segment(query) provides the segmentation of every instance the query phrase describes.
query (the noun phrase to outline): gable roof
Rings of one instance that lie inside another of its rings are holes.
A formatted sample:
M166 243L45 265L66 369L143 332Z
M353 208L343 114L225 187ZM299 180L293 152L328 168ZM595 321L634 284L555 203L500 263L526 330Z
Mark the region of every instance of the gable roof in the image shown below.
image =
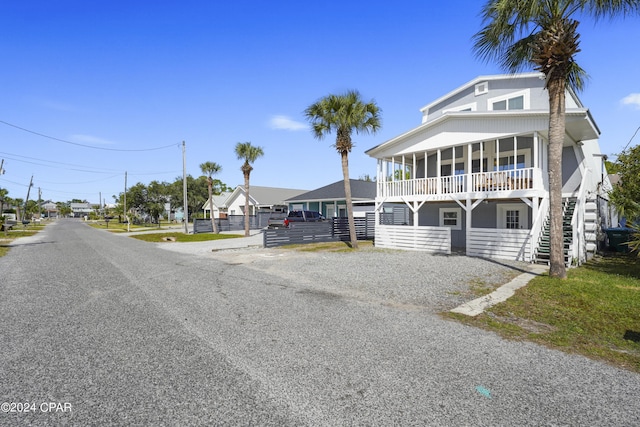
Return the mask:
M286 200L287 202L302 201L333 200L345 200L344 179L325 186L293 197ZM354 179L350 179L351 191L353 200L374 200L376 195L376 183L374 182Z
M367 155L378 158L390 155L399 155L427 149L424 145L431 149L435 149L491 139L496 139L515 135L519 133L538 131L543 137L548 137L548 128L549 112L548 107L542 110L468 111L445 111L434 119L425 122L393 138L383 142L365 151ZM575 141L597 139L601 133L588 110L584 107L573 90L567 86L567 96L574 100L578 108L567 108L565 114L566 135ZM422 113L482 82L504 80L544 78L543 73L534 73L510 74L480 76L441 97L421 108Z
M252 203L257 206L264 206L285 205L285 200L298 195L307 192L307 190L285 188L267 187L250 185L249 194ZM244 185L238 185L231 195L227 199L224 206L229 206L230 203L238 197L245 194Z
M212 200L213 198L213 204L214 206L219 208L225 206L225 203L232 193L233 192L223 192L218 195L213 195ZM207 199L207 200L204 204L202 209L206 210L210 210L210 206L209 199Z

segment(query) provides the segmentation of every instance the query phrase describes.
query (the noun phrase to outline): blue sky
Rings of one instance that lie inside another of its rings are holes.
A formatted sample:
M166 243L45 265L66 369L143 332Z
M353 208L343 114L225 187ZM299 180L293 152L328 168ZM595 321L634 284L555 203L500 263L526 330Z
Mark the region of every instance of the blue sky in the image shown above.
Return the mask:
M97 204L100 194L108 203L124 189L125 170L129 185L157 180L170 182L182 176L182 141L186 141L187 173L199 177L201 162L213 161L223 166L218 178L232 187L242 183L241 163L234 155L235 143L248 141L263 148L266 155L255 162L251 178L252 185L312 189L343 179L339 156L332 147L333 135L322 141L314 139L302 114L306 107L327 94L359 89L365 100L375 100L382 109L383 127L377 135L354 135L355 147L350 157L350 176L375 175L375 161L363 152L420 124L420 107L480 75L502 73L500 67L477 60L472 51L472 36L481 29L480 1L433 2L423 1L261 1L33 1L25 0L0 3L0 49L4 54L0 75L0 153L6 173L0 177L0 187L8 189L11 198L25 198L32 174L34 185L29 198L36 198L39 188L43 199L66 201L77 197ZM580 25L582 51L576 58L592 79L579 97L591 111L601 131L602 152L612 155L623 150L640 124L640 57L636 53L640 32L640 17L595 23L587 18ZM638 135L630 145L640 143Z

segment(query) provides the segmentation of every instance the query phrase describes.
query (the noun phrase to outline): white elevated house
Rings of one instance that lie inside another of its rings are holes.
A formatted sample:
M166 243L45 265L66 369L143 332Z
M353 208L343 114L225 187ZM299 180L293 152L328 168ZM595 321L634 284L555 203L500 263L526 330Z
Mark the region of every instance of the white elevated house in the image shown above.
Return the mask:
M548 258L548 144L549 106L544 77L538 73L480 76L423 107L420 125L367 151L368 155L377 159L376 222L375 246L449 253L454 249L471 256L545 262ZM596 250L601 228L611 225L606 200L601 195L603 186L610 187L598 141L600 133L588 109L584 107L574 92L566 90L566 133L563 151L563 200L565 216L565 253L567 264L583 262ZM406 225L384 219L402 207L409 213Z

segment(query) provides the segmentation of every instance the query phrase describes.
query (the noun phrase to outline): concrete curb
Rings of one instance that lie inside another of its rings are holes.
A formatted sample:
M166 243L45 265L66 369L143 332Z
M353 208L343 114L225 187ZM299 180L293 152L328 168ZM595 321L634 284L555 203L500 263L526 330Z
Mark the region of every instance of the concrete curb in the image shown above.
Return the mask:
M529 283L533 278L548 271L548 267L540 265L533 265L529 271L518 276L506 284L489 294L463 304L449 311L462 314L469 316L476 316L480 314L490 307L499 303L503 302L515 294L515 291Z

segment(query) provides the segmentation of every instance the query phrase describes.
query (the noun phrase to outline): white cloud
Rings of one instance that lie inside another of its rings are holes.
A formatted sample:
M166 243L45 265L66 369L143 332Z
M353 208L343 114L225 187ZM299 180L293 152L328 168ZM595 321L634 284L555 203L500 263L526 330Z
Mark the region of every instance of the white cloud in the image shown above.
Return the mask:
M307 129L307 125L304 123L296 121L287 116L281 115L275 115L277 116L272 116L269 122L269 126L273 129L296 131L300 130Z
M640 109L640 93L632 93L621 100L622 104L635 106L635 107Z
M95 145L110 145L114 143L104 139L89 135L79 134L70 135L72 140L88 144Z

